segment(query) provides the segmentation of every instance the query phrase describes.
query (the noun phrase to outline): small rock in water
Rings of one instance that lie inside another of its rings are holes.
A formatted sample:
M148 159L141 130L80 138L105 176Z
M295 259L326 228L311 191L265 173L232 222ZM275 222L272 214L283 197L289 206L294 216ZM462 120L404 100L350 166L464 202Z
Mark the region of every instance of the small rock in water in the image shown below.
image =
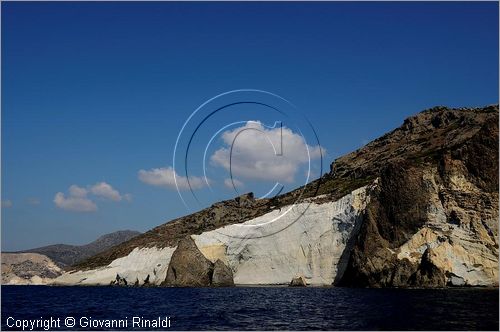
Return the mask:
M297 276L292 279L289 285L289 286L294 287L306 287L307 285L305 278L302 276Z

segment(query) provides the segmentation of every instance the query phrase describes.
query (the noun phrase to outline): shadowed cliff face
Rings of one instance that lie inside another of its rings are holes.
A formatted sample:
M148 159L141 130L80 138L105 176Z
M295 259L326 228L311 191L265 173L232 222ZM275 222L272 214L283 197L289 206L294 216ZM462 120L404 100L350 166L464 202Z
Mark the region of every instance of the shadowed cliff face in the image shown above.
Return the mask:
M426 141L416 139L423 145L413 149L418 157L404 155L404 159L389 153L382 153L382 158L388 156L379 172L379 184L366 211L362 228L350 253L350 259L345 274L339 284L353 286L388 287L416 286L425 287L442 287L448 285L481 285L486 279L491 284L498 284L498 108L493 107L480 110L467 111L442 109L424 113L406 121L403 126L410 136L416 132L422 137L429 137ZM390 147L394 139L389 135L375 145L377 149L384 149L384 141ZM358 173L377 172L371 164L362 164L368 168L356 168ZM393 133L404 141L404 137L398 129ZM371 156L374 152L365 150L364 154ZM425 146L434 147L425 151Z

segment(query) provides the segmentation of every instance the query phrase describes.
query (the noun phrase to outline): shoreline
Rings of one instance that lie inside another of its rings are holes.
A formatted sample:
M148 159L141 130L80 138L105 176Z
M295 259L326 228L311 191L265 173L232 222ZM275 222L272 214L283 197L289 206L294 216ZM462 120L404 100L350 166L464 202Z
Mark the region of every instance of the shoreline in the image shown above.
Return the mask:
M500 290L500 286L459 286L437 287L352 287L328 285L309 285L301 287L297 287L281 284L255 285L250 284L242 285L244 284L227 287L215 287L211 286L203 287L189 287L167 286L159 286L155 285L147 286L135 286L99 285L72 285L50 284L2 284L1 287L7 286L8 287L24 287L28 286L43 287L68 287L83 288L87 287L102 288L141 288L170 289L174 288L179 289L200 288L205 289L217 289L240 288L281 288L304 289L308 288L321 289L321 288L328 289L336 288L341 289L372 289L376 290L381 289L385 290L389 289L398 290L448 290L452 289L457 290Z

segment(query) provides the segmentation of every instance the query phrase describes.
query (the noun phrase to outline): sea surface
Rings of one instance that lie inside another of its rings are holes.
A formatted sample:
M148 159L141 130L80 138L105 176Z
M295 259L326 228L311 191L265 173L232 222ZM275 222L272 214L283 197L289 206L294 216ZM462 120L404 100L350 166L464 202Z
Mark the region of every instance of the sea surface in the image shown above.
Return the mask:
M8 317L10 325L27 319L40 320L54 319L50 330L66 329L65 320L72 317L68 322L76 324L72 329L90 330L80 324L97 324L94 330L107 329L102 324L109 320L127 322L127 327L122 329L133 329L133 317L137 317L135 323L163 320L163 324L170 323L170 327L158 329L169 330L390 330L499 330L499 289L366 289L336 288L243 287L229 288L157 288L2 286L1 291L1 312L2 330L20 330L7 325ZM135 326L138 331L151 328ZM59 327L53 328L59 318ZM43 330L43 326L36 329Z

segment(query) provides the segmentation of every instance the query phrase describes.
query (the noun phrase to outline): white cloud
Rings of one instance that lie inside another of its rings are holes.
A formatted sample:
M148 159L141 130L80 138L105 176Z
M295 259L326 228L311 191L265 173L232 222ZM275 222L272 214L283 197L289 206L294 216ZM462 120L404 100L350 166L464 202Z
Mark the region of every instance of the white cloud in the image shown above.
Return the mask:
M80 187L76 185L71 185L69 189L70 195L73 197L86 197L87 193L88 193L87 189Z
M230 178L226 178L224 181L224 185L228 188L232 189L234 188L233 185L238 189L239 188L241 188L245 185L240 181L238 180L233 178L232 182Z
M1 207L4 208L10 208L14 205L13 204L11 200L2 200L1 203Z
M175 189L176 187L174 176L177 182L177 185L180 190L185 190L189 189L187 177L181 176L177 174L173 168L169 166L170 167L164 168L154 168L150 170L139 170L138 174L139 180L149 185L165 187ZM203 178L194 176L189 176L189 182L192 189L199 189L205 186L206 184Z
M296 173L301 165L306 165L310 160L319 158L324 151L318 146L308 146L302 136L285 127L267 128L257 121L248 121L245 126L224 132L222 138L226 146L214 152L210 159L213 165L220 166L229 171L231 167L232 175L242 178L261 180L267 180L285 182L289 183L294 181ZM230 150L233 143L232 159L230 167Z
M123 199L124 199L129 202L133 201L132 200L132 195L128 193L123 195Z
M80 212L90 212L97 211L98 208L95 202L88 197L90 194L94 196L103 198L118 202L124 199L131 202L131 194L121 194L109 184L105 182L100 182L86 188L75 185L71 185L68 190L70 195L66 196L62 191L57 193L54 198L54 202L57 207L64 210Z
M122 195L115 189L112 186L105 182L100 182L90 187L90 191L93 195L109 199L115 201L121 201L122 199Z
M59 192L55 195L54 202L58 208L60 208L64 210L80 212L92 212L97 210L97 205L92 201L86 197L78 196L73 196L70 188L70 194L67 198L62 192Z

